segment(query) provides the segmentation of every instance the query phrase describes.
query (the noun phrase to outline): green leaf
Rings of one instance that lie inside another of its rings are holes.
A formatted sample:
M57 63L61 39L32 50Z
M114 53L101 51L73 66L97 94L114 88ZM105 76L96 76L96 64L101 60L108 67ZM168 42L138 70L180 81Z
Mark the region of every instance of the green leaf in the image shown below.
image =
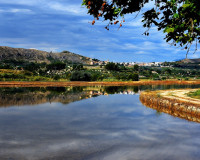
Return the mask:
M172 16L175 18L179 18L179 14L176 13Z
M86 5L86 1L84 0L82 1L82 5Z
M167 28L163 31L169 33L171 32L174 32L174 28Z
M85 0L83 0L82 5L86 5L87 4Z
M190 6L190 4L183 4L183 6L181 7L185 8Z
M180 27L183 28L184 26L184 24L181 24Z
M121 10L121 8L118 8L114 10L114 14L119 14Z

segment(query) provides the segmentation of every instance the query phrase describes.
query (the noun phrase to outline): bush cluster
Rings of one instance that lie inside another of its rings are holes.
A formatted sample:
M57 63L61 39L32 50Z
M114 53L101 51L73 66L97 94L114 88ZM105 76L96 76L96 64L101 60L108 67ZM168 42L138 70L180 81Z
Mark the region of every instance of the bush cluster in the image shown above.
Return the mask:
M80 71L76 71L72 73L70 80L73 81L91 81L92 79L92 78L91 74L86 72Z
M137 73L128 73L121 72L114 74L114 77L118 80L127 80L130 81L128 80L135 81L139 81L139 74Z
M103 80L104 76L99 72L91 71L74 71L71 75L70 80L73 81L92 81Z

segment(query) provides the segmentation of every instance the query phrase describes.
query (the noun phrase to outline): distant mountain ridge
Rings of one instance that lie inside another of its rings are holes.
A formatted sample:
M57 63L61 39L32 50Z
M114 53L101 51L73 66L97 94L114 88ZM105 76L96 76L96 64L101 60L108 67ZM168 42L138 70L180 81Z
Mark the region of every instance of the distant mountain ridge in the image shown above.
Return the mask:
M178 62L185 63L200 63L200 58L196 58L198 59L184 59Z
M59 53L55 53L49 52L33 49L15 48L4 46L0 46L0 61L7 60L21 60L25 61L41 63L44 62L49 63L53 61L57 61L68 62L86 64L90 64L92 61L92 59L88 57L82 56L68 51L64 51Z

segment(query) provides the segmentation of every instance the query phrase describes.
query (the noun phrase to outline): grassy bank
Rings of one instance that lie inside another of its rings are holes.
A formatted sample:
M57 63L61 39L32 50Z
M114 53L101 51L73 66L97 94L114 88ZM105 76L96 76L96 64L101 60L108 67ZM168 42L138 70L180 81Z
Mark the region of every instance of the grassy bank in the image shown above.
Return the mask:
M198 99L200 99L200 90L196 90L198 91L188 93L187 95L190 97Z

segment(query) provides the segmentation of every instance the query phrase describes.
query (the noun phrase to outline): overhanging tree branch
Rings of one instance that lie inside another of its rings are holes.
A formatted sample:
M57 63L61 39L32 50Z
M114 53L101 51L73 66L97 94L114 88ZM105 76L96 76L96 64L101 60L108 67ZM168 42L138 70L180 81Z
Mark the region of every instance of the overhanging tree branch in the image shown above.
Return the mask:
M165 35L166 42L171 42L174 46L178 46L184 48L187 52L187 56L194 41L195 45L196 43L195 53L197 49L197 44L200 43L200 9L199 0L156 0L153 8L146 11L142 13L143 17L142 21L143 23L143 27L147 28L144 34L147 36L149 35L149 30L152 26L156 26L159 31L163 31ZM105 27L108 31L110 25L119 25L119 27L122 27L122 23L126 22L124 21L124 15L138 12L137 14L141 13L141 9L143 8L145 4L149 3L152 0L83 0L83 4L88 8L88 14L92 15L96 19L92 22L95 24L95 20L99 20L102 19L108 21L108 25Z

